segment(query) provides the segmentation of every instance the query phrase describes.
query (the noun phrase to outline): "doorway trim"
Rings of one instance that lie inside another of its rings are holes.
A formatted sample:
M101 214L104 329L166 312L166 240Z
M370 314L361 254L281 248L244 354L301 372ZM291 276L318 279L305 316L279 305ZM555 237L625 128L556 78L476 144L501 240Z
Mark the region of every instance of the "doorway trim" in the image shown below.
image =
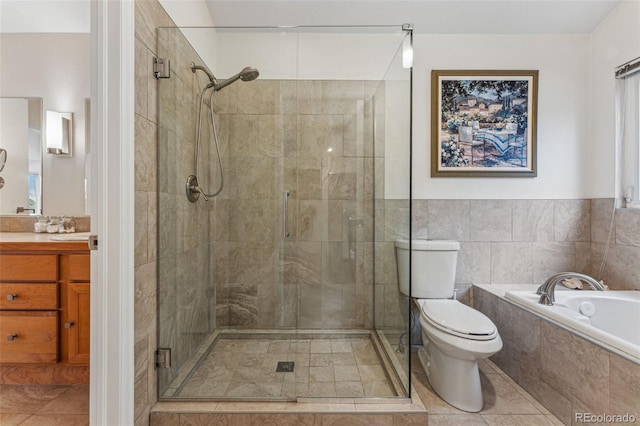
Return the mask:
M134 416L134 194L134 95L135 85L134 62L134 25L135 13L134 0L117 1L101 0L91 2L91 88L92 110L90 186L92 197L90 204L91 233L98 236L98 250L91 252L91 318L90 425L134 424Z

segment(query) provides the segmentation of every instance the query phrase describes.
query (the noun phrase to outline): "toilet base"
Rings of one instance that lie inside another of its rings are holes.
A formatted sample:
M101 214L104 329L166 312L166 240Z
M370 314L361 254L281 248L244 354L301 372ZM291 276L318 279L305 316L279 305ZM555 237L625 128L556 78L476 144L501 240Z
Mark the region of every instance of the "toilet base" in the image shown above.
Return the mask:
M419 360L425 371L430 384L436 393L444 400L458 409L469 412L478 412L482 409L484 404L477 360L463 360L452 357L441 352L431 342L427 342L418 351Z

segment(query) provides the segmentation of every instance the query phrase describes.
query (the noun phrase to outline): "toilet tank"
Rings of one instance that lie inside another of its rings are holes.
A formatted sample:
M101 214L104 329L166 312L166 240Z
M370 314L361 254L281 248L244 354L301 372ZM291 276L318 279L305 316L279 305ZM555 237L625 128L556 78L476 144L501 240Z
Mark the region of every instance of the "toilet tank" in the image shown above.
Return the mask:
M459 242L446 240L412 240L410 253L408 240L396 240L396 247L399 289L402 294L409 295L409 255L412 251L411 274L411 280L413 284L411 291L411 297L418 298L452 298L454 290L457 256L460 246Z

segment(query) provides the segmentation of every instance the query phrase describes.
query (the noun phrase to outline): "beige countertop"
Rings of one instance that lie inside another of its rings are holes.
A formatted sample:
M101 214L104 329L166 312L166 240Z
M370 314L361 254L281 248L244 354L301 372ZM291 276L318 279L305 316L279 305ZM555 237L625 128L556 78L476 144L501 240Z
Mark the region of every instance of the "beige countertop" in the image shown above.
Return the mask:
M39 234L24 232L0 232L0 251L6 252L19 251L64 250L83 251L88 250L88 239L89 233L50 234L44 233Z

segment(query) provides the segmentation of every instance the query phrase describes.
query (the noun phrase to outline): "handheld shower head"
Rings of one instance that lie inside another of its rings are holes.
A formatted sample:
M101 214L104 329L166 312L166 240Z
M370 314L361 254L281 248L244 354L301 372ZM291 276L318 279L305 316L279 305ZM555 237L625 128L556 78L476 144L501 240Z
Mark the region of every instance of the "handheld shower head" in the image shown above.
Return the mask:
M237 74L230 78L225 80L220 83L215 82L214 89L218 91L224 88L240 79L245 82L254 80L259 77L259 72L256 68L250 67L245 67Z
M255 68L251 67L245 67L239 74L241 80L246 82L247 81L251 81L257 79L259 75L259 71Z
M259 72L256 68L250 67L246 67L242 69L239 73L230 78L223 81L219 83L215 76L205 67L203 66L196 65L191 61L190 66L193 73L196 73L196 69L202 71L209 77L210 83L206 88L214 87L214 91L218 91L224 88L240 79L245 82L254 80L259 77Z

